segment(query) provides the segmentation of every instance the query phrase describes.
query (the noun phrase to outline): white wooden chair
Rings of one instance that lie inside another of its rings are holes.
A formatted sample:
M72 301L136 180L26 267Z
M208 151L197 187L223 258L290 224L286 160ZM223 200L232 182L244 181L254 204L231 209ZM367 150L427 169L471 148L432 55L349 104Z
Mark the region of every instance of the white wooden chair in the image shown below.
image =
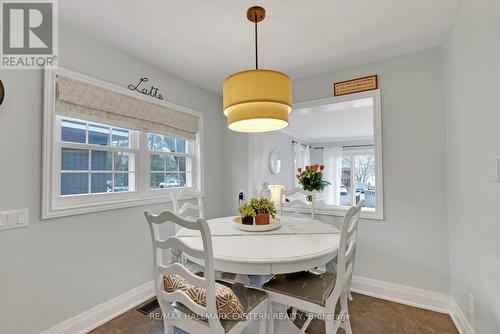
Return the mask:
M171 196L172 200L173 212L178 215L186 219L195 220L199 218L204 218L204 211L203 198L202 193L188 190L182 190L179 192L173 193ZM171 252L171 257L173 261L180 262L189 267L192 272L202 272L204 268L186 259L180 250L172 249ZM175 224L175 233L179 231L179 226ZM187 200L182 205L180 204L182 200ZM194 199L196 200L197 204L193 204Z
M327 271L334 273L336 273L336 266L337 258L327 263L326 268ZM355 240L354 241L357 246L357 237L358 232L357 232L359 224L360 223L356 223L354 227L354 231L351 240ZM348 296L349 300L353 300L351 289L352 285L352 275L348 286ZM366 200L362 200L356 205L357 211L358 209L360 213L364 205L365 201ZM355 267L356 255L356 251L357 247L354 250L353 259L352 261L353 271ZM358 214L358 218L359 220L359 216Z
M306 191L301 188L297 187L292 189L282 191L280 198L280 215L282 215L286 212L291 215L302 216L300 213L300 209L310 209L311 213L311 219L315 218L315 192ZM288 197L297 194L304 195L304 201L298 198L294 198L287 202ZM312 202L308 203L306 200L306 196L312 196ZM288 208L286 210L283 208Z
M156 216L145 210L145 215L150 229L153 249L154 269L154 282L157 298L163 314L164 328L164 334L173 334L176 327L189 333L232 334L241 332L248 326L250 319L244 318L240 321L219 319L218 315L215 287L215 275L214 271L212 241L209 227L205 219L200 218L195 221L182 218L170 211L166 211ZM226 282L219 282L231 289L238 297L246 313L252 314L269 312L268 301L264 291L247 287L240 284L233 284ZM159 229L159 225L164 223L172 223L188 229L200 231L203 245L203 250L192 248L187 245L180 239L174 236L161 240ZM178 275L197 287L205 289L206 293L205 306L201 306L188 296L184 291L178 290L167 292L164 287L164 278L168 275ZM205 268L203 278L190 272L186 267L179 263L163 263L162 250L169 250L174 248L180 250L184 253L204 261ZM264 318L260 322L259 334L264 334L267 322Z
M348 311L348 288L353 272L354 261L356 246L356 239L355 234L361 210L361 206L352 206L347 212L342 222L337 260L337 274L327 272L320 274L307 271L297 273L276 275L262 287L267 291L271 303L277 303L293 307L306 314L307 319L301 328L296 332L304 334L313 319L324 319L326 334L337 333L338 328L343 328L347 334L352 334ZM340 314L334 318L336 307L340 302Z

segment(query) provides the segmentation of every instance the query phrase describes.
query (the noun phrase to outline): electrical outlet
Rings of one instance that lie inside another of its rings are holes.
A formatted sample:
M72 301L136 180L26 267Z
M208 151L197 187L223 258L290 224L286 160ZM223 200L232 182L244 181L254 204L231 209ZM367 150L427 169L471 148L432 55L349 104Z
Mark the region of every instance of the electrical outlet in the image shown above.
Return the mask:
M0 230L3 230L23 227L27 227L29 224L29 209L18 209L5 211L0 212Z
M0 228L5 227L7 224L7 215L8 217L7 213L3 212L0 212Z
M467 296L468 308L468 312L471 317L474 317L474 297L470 291L469 291Z
M13 210L7 213L7 227L12 227L16 225L17 221L16 214L14 210Z

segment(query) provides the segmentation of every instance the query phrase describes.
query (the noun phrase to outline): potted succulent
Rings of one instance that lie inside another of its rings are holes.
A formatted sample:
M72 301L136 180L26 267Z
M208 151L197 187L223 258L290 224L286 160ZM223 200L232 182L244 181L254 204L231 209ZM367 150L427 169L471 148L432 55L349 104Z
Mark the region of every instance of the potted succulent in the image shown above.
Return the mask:
M253 225L253 221L256 216L256 212L250 204L239 205L238 210L242 219L242 223L248 225Z
M255 219L255 225L266 225L270 223L270 217L275 218L276 210L272 202L265 198L259 199L251 199L249 205L252 207L256 214Z

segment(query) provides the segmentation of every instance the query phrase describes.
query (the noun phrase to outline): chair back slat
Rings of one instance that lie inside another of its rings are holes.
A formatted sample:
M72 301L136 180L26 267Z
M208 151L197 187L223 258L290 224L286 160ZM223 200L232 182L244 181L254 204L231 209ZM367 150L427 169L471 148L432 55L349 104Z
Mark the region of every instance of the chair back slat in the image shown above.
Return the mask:
M193 230L201 231L201 227L196 221L188 220L183 218L171 211L167 210L156 216L149 213L149 211L146 211L145 214L150 216L145 216L148 218L148 222L159 225L167 222L171 222L181 226L188 229Z
M356 233L357 229L358 222L356 221L354 226L351 226L347 232L347 239L349 239Z
M157 247L164 249L177 249L191 256L196 258L201 259L204 257L204 251L202 250L197 250L190 247L185 244L182 240L175 237L171 237L165 240L157 240L155 243Z
M207 317L208 314L213 315L217 314L215 291L215 273L213 263L213 250L210 230L207 222L204 218L200 218L195 221L186 219L170 211L166 211L157 216L148 211L144 211L150 229L153 247L155 278L155 288L162 310L166 308L172 315L176 313L170 303L181 303L200 316ZM206 307L201 306L187 296L184 292L178 291L168 293L165 291L163 281L165 275L180 274L186 281L192 284L206 289ZM159 226L166 223L174 224L187 229L200 231L203 246L203 250L193 248L181 241L176 236L171 236L165 239L161 239L160 235ZM190 272L185 266L179 263L163 263L162 250L177 249L189 255L189 256L203 260L204 264L204 277L198 277ZM209 316L208 321L211 328L215 328L219 331L223 330L219 320L215 317Z
M351 262L347 267L345 271L345 276L347 277L351 277L353 272L353 263ZM349 280L345 280L342 286L343 288L344 290L349 283Z
M354 242L350 242L350 243L347 249L346 254L346 262L349 263L353 256L355 252L356 248L356 244Z
M280 197L280 215L283 215L284 210L282 209L287 208L307 209L311 209L311 218L314 219L315 215L315 193L310 191L306 191L301 188L297 187L292 189L282 191ZM312 201L310 205L306 200L303 201L299 199L294 199L288 202L286 201L288 196L297 194L302 194L306 196L312 196ZM293 213L299 213L297 212L292 212Z
M201 213L202 212L202 208L200 205L196 205L190 202L187 202L183 204L178 211L178 214L182 216L187 210L192 209L190 210L195 210Z
M171 195L173 208L174 213L187 219L193 220L205 217L203 200L203 196L200 192L184 189ZM192 202L185 202L181 207L181 201L188 200L192 200L195 199L197 204L193 204ZM190 213L190 212L194 211L197 215L193 217ZM176 232L178 230L176 226ZM186 214L187 211L189 214Z

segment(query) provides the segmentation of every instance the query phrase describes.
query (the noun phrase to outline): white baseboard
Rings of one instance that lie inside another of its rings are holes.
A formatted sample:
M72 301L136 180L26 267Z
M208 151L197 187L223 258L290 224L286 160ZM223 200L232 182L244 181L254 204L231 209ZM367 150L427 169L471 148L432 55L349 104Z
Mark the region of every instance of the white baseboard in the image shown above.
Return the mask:
M121 314L129 310L151 298L155 295L153 280L112 299L94 307L80 314L44 331L40 334L84 334L94 329Z
M362 294L399 303L442 313L449 313L449 296L444 294L416 288L401 285L367 278L358 276L353 277L352 291Z
M450 308L450 315L456 327L460 334L475 334L475 332L462 311L458 305L453 297L450 297L450 302L449 300Z

